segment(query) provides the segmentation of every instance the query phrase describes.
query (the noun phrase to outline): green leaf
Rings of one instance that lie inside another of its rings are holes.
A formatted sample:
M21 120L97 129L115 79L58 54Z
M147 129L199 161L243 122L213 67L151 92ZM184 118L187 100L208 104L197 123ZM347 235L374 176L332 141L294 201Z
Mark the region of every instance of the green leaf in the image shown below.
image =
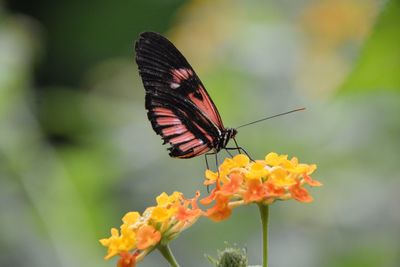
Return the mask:
M356 66L339 90L339 92L370 91L371 90L393 90L400 91L400 15L400 0L393 0L387 2L381 14L369 39L366 43L361 53Z

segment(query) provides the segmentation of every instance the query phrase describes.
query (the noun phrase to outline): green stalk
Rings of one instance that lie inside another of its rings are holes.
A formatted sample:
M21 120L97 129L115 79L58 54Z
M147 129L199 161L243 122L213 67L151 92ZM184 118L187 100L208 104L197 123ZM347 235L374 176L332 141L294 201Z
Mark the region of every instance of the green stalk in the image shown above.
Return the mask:
M258 204L262 223L262 228L263 236L262 234L263 240L263 267L268 267L268 225L269 209L269 205L262 204Z
M161 245L161 244L157 246L157 248L163 256L168 262L172 267L179 267L179 265L171 251L167 243L166 245Z

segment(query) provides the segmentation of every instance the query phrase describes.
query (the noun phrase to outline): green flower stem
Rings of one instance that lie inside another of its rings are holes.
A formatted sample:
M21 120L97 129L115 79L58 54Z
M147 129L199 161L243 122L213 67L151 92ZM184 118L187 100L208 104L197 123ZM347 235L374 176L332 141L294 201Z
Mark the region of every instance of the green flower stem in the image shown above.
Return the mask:
M258 204L262 223L263 241L263 267L268 267L268 225L269 209L269 205L263 204Z
M179 267L179 265L176 260L169 247L167 243L166 245L158 245L157 248L163 256L168 262L172 267Z

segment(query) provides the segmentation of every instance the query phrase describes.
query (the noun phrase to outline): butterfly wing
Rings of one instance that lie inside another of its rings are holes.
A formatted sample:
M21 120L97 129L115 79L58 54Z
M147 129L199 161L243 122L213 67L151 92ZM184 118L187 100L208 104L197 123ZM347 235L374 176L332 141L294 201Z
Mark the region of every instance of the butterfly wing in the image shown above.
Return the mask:
M194 70L183 56L170 41L156 33L146 32L141 34L135 46L136 54L136 59L146 92L146 108L148 112L148 116L156 133L162 136L164 143L171 143L170 153L171 157L189 158L202 154L215 147L217 140L225 129L219 114L214 104Z
M219 133L218 129L214 128L203 114L197 110L193 104L184 99L166 94L152 93L146 93L146 107L148 110L148 117L152 124L152 126L156 133L162 136L164 143L168 143L171 145L170 149L170 156L182 158L190 158L204 153L213 148L217 137Z

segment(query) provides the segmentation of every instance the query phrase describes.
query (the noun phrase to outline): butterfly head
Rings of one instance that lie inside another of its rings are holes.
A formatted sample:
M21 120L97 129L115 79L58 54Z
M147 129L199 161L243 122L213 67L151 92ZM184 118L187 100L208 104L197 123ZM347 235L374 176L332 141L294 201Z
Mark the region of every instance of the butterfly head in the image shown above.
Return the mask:
M237 130L234 128L227 128L228 135L228 139L231 139L235 137L237 133Z
M230 139L234 138L236 135L237 134L237 130L233 128L227 128L223 133L221 137L222 137L219 142L219 146L216 147L218 147L217 150L219 150L226 147Z

